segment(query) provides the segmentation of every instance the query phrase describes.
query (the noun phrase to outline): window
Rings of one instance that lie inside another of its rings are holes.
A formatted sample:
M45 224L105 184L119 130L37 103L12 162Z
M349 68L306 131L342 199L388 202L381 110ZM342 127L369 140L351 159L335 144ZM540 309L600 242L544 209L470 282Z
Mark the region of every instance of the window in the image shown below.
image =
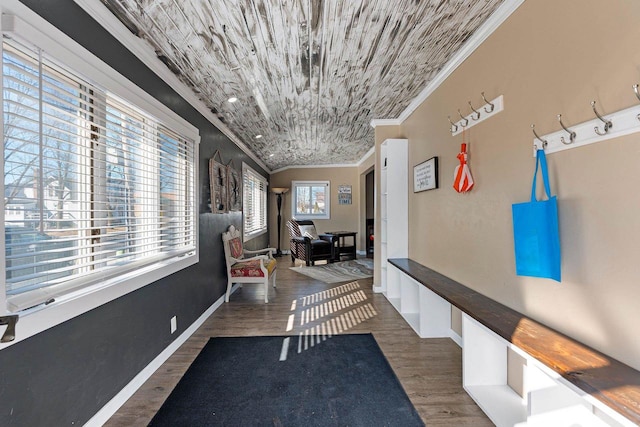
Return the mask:
M192 128L178 129L71 70L30 44L13 36L2 41L2 78L5 257L4 290L9 311L22 310L131 272L192 253L196 250L195 195L195 152L197 135Z
M267 180L253 169L249 166L243 163L243 234L243 240L245 241L267 232Z
M330 181L292 181L292 217L299 219L330 219Z

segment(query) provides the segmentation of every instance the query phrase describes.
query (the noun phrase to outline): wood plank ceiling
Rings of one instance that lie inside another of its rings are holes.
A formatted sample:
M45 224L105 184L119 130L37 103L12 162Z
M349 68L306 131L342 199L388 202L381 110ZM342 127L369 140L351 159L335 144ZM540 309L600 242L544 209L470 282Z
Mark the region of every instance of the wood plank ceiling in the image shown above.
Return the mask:
M501 0L132 0L101 0L133 33L147 41L161 60L190 87L215 115L272 170L288 166L357 163L374 144L374 132L369 123L373 118L396 118L442 68L461 46L500 4ZM227 102L230 97L239 98L236 103Z

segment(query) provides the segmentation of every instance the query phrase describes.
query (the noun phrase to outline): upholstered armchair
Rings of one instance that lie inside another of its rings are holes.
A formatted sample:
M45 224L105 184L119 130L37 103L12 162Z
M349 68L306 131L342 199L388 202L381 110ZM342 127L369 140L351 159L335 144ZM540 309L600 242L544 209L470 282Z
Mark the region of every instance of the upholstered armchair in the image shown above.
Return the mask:
M287 222L287 226L290 236L290 250L292 263L297 258L305 261L307 266L314 265L316 260L327 260L333 263L336 236L329 234L318 234L312 220L298 220L292 219Z
M255 283L264 284L264 302L268 303L269 278L271 279L273 287L276 288L276 270L277 262L273 257L276 248L267 248L255 251L243 249L241 233L232 225L230 225L227 232L222 233L222 237L225 255L228 281L225 301L229 302L230 294L233 283Z

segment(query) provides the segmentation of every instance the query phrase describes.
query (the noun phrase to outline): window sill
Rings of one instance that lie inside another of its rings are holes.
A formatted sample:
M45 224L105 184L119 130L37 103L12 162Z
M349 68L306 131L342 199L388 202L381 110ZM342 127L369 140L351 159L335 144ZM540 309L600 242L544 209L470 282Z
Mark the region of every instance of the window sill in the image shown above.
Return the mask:
M243 234L243 242L246 242L251 240L257 237L267 233L268 230L266 228L262 230L261 230L248 234Z
M198 262L198 254L195 250L193 254L161 261L143 268L123 274L105 281L56 298L56 300L48 305L42 304L19 312L19 320L16 326L16 338L12 342L0 344L0 350L37 334L107 303L159 280Z

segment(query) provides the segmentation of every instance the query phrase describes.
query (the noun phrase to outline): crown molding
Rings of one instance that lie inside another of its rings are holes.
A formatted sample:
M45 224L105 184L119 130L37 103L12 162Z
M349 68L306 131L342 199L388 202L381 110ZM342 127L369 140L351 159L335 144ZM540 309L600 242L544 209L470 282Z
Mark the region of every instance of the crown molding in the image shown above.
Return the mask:
M299 169L322 168L357 168L358 164L355 163L351 164L333 164L311 165L298 165L288 166L271 171L270 174L278 173L286 170L293 169Z
M375 154L375 144L356 164L358 167L362 165L370 156Z
M183 98L246 154L268 173L272 173L269 167L252 152L246 144L211 112L204 102L197 97L194 92L166 67L164 63L160 61L147 43L133 34L99 0L75 0L73 1L92 17L124 46Z
M375 128L378 126L394 126L394 125L398 126L402 124L402 121L398 118L394 119L372 119L370 123L371 127Z
M401 125L432 93L472 54L503 22L526 0L506 0L473 34L469 39L445 65L442 69L427 85L421 92L405 109L396 119L375 119L370 122L372 127L380 126Z

